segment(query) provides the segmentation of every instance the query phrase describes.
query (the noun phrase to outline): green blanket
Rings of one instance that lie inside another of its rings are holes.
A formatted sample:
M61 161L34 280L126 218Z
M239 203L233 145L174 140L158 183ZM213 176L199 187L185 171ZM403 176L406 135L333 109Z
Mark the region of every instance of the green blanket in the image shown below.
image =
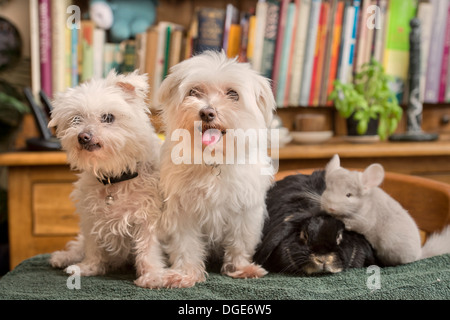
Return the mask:
M381 268L377 270L359 269L352 269L341 273L317 276L290 276L272 273L260 279L234 279L221 275L214 271L210 272L206 282L198 284L192 288L151 290L137 287L133 282L135 278L133 270L96 277L81 277L79 289L68 289L67 284L68 276L61 270L54 269L48 264L49 254L36 256L24 261L13 270L0 279L0 299L125 299L201 300L205 299L212 300L256 300L336 299L450 299L450 255L437 256L401 266ZM69 284L77 283L69 279Z

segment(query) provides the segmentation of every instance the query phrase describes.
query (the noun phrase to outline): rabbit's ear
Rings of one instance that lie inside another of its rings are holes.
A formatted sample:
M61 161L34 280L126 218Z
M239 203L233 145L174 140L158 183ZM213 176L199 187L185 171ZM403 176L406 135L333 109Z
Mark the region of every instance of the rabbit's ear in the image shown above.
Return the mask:
M275 249L279 246L278 245L294 231L294 224L290 221L288 217L281 222L271 228L267 234L263 238L255 255L255 262L262 264L267 261L267 260Z

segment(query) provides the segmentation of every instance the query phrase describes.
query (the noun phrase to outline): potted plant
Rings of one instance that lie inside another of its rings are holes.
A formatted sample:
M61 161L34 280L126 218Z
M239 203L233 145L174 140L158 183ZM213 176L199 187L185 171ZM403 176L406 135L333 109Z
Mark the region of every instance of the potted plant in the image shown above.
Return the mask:
M334 80L334 89L330 94L329 99L334 101L335 106L341 116L348 119L347 123L351 120L356 121L356 130L357 134L362 135L366 134L371 122L378 122L378 126L376 132L381 140L384 140L395 131L402 116L403 111L394 92L389 88L389 84L391 77L385 74L384 70L380 63L373 59L369 63L363 64L360 72L355 75L353 83L343 83L339 80Z

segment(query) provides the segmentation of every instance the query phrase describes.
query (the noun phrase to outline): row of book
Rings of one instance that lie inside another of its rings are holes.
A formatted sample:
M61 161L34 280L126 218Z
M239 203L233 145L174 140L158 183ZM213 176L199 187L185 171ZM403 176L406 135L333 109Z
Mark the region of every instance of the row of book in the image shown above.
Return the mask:
M448 70L450 50L450 0L431 0L427 1L403 0L259 0L256 6L254 31L250 30L248 40L254 42L246 47L253 50L248 59L254 68L273 80L273 88L278 107L295 106L319 106L331 105L327 98L333 87L333 81L337 79L348 84L364 63L369 62L372 58L382 63L386 73L393 77L392 88L397 94L400 101L407 101L408 84L410 20L417 16L421 23L421 99L427 103L435 103L450 102L450 74Z
M229 57L238 57L239 61L250 63L254 69L271 79L278 107L295 106L320 106L331 105L327 98L333 87L333 81L337 79L349 83L361 66L372 58L382 62L386 72L394 77L393 87L400 96L407 91L410 19L416 16L420 19L422 32L421 49L421 97L427 103L450 102L450 73L448 67L450 48L450 0L417 1L413 0L263 0L255 1L255 8L250 12L241 12L231 4L223 8L197 8L190 25L187 29L176 23L163 21L159 22L134 38L118 43L107 43L107 31L97 28L91 20L82 20L79 25L71 27L67 25L68 14L67 9L73 0L30 0L31 17L32 85L35 92L42 88L49 96L91 78L103 78L112 68L122 73L137 69L149 75L151 104L156 104L156 93L161 83L173 65L205 50L224 50Z

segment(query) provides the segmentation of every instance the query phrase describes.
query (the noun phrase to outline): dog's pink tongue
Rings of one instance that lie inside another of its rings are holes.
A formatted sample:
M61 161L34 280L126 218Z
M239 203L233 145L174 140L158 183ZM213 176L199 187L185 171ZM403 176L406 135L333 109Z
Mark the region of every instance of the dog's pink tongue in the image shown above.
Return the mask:
M202 144L206 145L206 146L215 144L216 143L219 141L221 133L219 130L215 129L207 129L202 135Z

